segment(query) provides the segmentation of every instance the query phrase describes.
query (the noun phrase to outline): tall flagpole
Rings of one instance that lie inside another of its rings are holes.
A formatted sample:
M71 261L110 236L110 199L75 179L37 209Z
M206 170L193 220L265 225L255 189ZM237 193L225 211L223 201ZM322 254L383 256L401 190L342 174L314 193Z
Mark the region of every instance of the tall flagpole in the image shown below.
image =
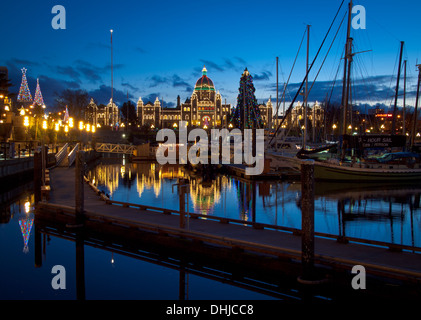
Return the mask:
M111 46L111 99L112 117L112 121L113 121L112 125L114 125L115 119L113 104L114 103L113 100L113 50L112 41L113 29L110 30L111 36L111 42L110 40Z

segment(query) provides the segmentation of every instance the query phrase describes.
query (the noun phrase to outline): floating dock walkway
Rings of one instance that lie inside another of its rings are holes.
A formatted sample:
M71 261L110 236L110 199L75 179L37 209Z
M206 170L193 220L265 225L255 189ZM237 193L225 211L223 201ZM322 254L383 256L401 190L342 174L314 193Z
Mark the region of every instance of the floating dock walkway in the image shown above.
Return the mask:
M95 221L128 227L195 240L206 243L249 251L253 253L300 260L301 254L301 243L300 230L243 221L212 216L207 216L191 213L186 218L184 228L180 228L180 211L126 203L102 199L91 184L85 183L84 197L85 221ZM328 266L339 265L348 268L358 264L366 267L368 273L386 275L419 283L421 279L421 248L408 247L363 240L351 239L345 244L335 240L336 236L316 233L315 242L315 263ZM37 211L44 213L65 214L70 218L75 215L75 168L56 167L50 171L51 189L49 202L38 202Z

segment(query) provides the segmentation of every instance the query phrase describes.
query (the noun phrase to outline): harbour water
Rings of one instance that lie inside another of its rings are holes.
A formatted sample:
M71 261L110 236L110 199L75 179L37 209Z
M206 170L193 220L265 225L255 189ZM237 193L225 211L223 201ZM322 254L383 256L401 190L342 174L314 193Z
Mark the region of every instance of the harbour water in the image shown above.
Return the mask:
M218 175L206 182L201 175L187 171L181 166L163 166L150 162L133 163L124 158L103 158L88 174L89 178L113 200L179 210L179 196L176 184L179 178L186 178L190 180L187 197L187 211L212 216L220 216L245 221L252 221L301 229L301 215L300 206L301 186L299 182L276 181L249 181L226 175ZM161 257L155 252L128 252L116 246L114 250L84 244L84 286L87 299L139 299L143 300L220 299L280 299L293 300L302 298L295 287L271 289L269 285L234 280L222 272L209 269L205 272L201 269ZM0 267L0 299L76 299L78 282L76 278L76 243L65 237L43 234L42 265L35 264L35 247L34 200L31 182L3 193L0 230L0 252L2 256ZM365 186L316 183L315 208L315 231L325 233L387 242L421 247L421 213L420 204L421 186L414 185L392 186ZM64 266L66 271L66 290L56 290L52 288L52 268L56 265Z

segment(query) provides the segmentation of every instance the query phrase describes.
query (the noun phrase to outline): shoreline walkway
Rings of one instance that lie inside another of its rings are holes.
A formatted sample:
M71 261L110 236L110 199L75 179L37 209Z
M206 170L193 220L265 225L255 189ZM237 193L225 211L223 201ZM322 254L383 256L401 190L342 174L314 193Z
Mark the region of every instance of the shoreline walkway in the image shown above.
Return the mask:
M88 220L100 221L138 228L142 230L173 235L215 245L237 248L257 254L283 257L301 261L301 237L288 232L250 227L232 223L222 223L221 219L217 220L198 218L189 218L185 228L180 228L180 218L176 210L167 209L171 214L143 209L141 205L136 208L123 203L115 204L106 204L88 183L84 183L84 201L85 215ZM345 244L334 240L321 237L315 237L315 264L351 270L354 265L361 265L365 267L367 275L377 275L388 278L401 280L417 284L421 283L421 253L405 252L407 251L396 252L383 247L373 246L349 242ZM41 210L52 211L64 210L68 213L74 212L75 204L75 168L56 167L50 171L51 187L50 200L46 202L39 202L37 207Z

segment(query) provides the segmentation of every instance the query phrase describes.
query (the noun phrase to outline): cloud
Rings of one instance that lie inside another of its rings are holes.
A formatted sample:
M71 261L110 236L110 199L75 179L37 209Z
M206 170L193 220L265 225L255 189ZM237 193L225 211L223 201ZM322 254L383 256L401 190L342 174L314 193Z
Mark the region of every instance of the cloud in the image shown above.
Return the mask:
M57 65L56 70L59 74L67 76L71 78L75 81L79 83L82 81L80 79L81 75L75 68L74 68L70 66L64 66L66 67L61 66L58 66Z
M124 87L126 87L133 91L137 92L138 90L139 92L139 88L135 87L127 82L123 82L120 84Z
M18 65L22 66L20 68L31 66L37 66L41 65L37 62L29 60L24 59L12 58L7 63L15 66Z
M151 82L149 86L150 88L155 87L159 85L164 84L168 82L168 79L164 77L162 77L158 75L153 75L150 79Z
M142 54L144 54L148 52L142 48L137 46L138 47L134 47L134 50L139 53Z
M95 90L88 91L89 96L91 97L100 104L108 104L110 100L111 96L111 86L101 85L98 89L93 89ZM113 98L115 103L119 106L120 106L125 102L127 102L127 92L113 88ZM134 99L133 95L129 93L128 96L129 99Z
M237 61L245 66L247 63L245 60L237 56L233 58L236 60L237 60Z
M363 78L358 78L353 80L351 85L352 93L352 99L355 103L359 103L362 101L366 103L382 103L390 104L395 94L395 88L396 76L388 75L378 75L374 76ZM316 83L309 82L309 100L314 101L324 101L327 95L331 102L340 103L342 98L342 80L338 79L335 83L332 81L316 81ZM293 83L288 85L287 90L287 100L294 97L301 83ZM408 86L407 95L407 99L416 97L416 88L413 86ZM272 84L269 89L269 91L276 92L276 84ZM279 94L281 97L283 88L279 88ZM297 100L302 100L302 96L298 96ZM400 95L402 91L402 86L400 86ZM408 78L408 82L412 79Z
M184 87L184 91L187 92L191 92L193 91L193 87L188 83L177 75L175 73L172 78L172 86L176 88L180 87Z
M269 80L270 76L272 76L272 73L268 71L262 71L260 75L258 74L253 75L253 80L257 81L268 80Z
M111 64L107 64L101 67L94 65L89 62L79 59L74 62L75 66L73 69L80 74L87 80L91 83L95 83L102 82L102 76L110 74L111 68ZM123 68L125 66L122 64L113 64L113 69L115 70Z
M224 68L216 63L212 61L208 60L200 59L201 63L203 63L209 71L209 69L214 69L222 72L224 71Z
M160 93L149 93L151 94L142 97L142 99L144 103L145 104L149 102L154 103L154 102L158 96L158 100L160 96Z

